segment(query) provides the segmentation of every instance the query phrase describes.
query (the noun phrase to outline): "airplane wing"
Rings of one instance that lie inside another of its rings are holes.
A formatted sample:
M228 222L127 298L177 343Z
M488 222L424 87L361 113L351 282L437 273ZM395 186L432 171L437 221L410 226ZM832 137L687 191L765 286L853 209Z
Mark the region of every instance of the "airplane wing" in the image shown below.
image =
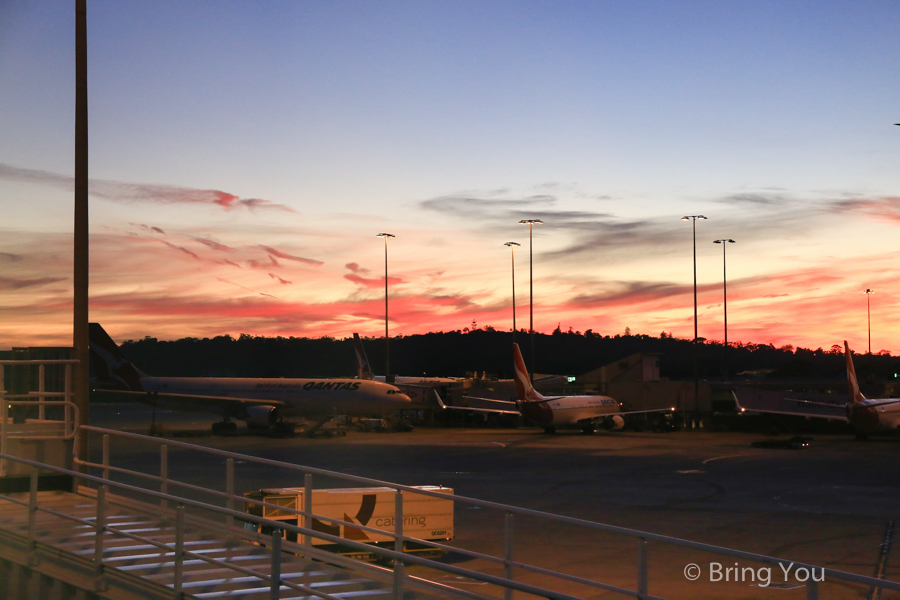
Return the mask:
M521 412L515 407L515 403L497 400L493 400L493 402L511 405L510 408L497 409L457 406L451 406L445 405L441 399L439 394L435 394L439 405L442 409L451 410L457 410L471 412L480 412L490 414L504 414L521 416ZM490 400L488 399L476 398L479 400Z
M881 400L876 399L874 400L870 400L864 405L867 407L875 407L889 405L893 404L900 403L900 398L888 398Z
M739 400L736 392L732 391L733 396L737 410L741 413L763 413L826 419L831 420L848 421L843 406L834 404L789 398L783 398L783 401L793 402L808 405L812 407L826 407L830 409L842 411L839 413L829 414L821 412L812 412L816 409L805 411L799 409L793 410L784 407L760 406L751 407L742 405Z
M650 413L660 412L665 413L670 413L676 411L676 407L667 407L669 408L655 409L642 410L632 411L622 411L618 413L612 413L610 414L628 415Z
M169 400L176 400L181 399L194 404L201 405L222 407L249 406L268 406L279 407L288 406L285 402L276 400L243 398L235 397L200 395L165 393L103 389L95 389L94 392L103 393L124 394L134 396L139 396L138 401L152 403L154 398Z

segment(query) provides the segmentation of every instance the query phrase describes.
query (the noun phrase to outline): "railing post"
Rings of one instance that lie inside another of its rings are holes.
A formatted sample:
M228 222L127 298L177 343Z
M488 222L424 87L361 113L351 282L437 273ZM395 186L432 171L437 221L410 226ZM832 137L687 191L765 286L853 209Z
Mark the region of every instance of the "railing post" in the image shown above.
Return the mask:
M514 533L514 514L507 512L505 515L505 549L504 556L506 564L505 570L506 580L513 581L513 567L511 563L513 559ZM505 600L512 600L514 592L513 588L507 587L505 591Z
M103 485L98 488L96 497L97 503L97 511L95 523L95 591L103 591L105 587L103 579L103 557L106 516L106 500L107 486Z
M64 400L67 404L64 405L65 424L65 430L68 435L70 423L70 411L72 407L68 404L71 400L71 367L72 365L68 363L64 365L65 369L64 382ZM72 423L72 431L74 435L77 426L77 422ZM77 447L77 440L75 440L75 447Z
M102 449L103 479L108 480L109 478L109 466L110 462L109 449L109 435L105 433L102 437Z
M29 509L28 532L28 542L29 550L28 565L37 565L36 546L36 526L37 506L38 476L38 471L37 467L32 467L31 471L30 484Z
M647 555L647 542L645 538L638 538L637 574L638 578L638 598L642 599L646 597L648 593Z
M312 473L306 473L304 479L304 527L311 530L312 528L312 489ZM304 546L308 548L312 547L312 536L307 533L304 537Z
M271 535L271 548L272 554L270 575L271 579L270 594L270 600L280 600L281 574L281 551L282 531L276 528Z
M818 584L816 580L811 575L806 584L806 600L818 600ZM823 569L824 572L824 566Z
M183 505L179 504L176 509L176 524L175 539L174 562L174 575L173 596L174 600L181 600L182 596L183 572L184 548L184 513L185 509Z
M234 509L234 502L233 498L234 494L234 461L232 458L228 458L226 462L226 492L228 496L226 500L226 507L229 511ZM229 514L226 518L226 523L229 527L233 526L234 522L233 516Z
M168 459L167 444L160 445L160 493L164 494L168 494ZM161 499L160 503L162 508L165 509L168 507L168 501L165 499Z
M395 543L394 550L399 553L404 552L403 533L403 505L402 490L397 490L395 496L395 506L394 525ZM404 567L403 562L399 557L394 560L393 594L394 600L402 600L404 596Z
M41 393L45 392L45 365L41 363L38 367L38 401L39 399L38 416L39 420L45 420L45 405L44 407L45 396Z

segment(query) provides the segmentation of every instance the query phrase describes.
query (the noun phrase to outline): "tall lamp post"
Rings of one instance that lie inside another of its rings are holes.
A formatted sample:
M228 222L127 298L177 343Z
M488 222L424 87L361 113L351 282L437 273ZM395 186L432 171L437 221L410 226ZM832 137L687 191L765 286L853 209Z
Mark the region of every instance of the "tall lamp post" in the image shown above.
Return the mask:
M529 371L531 380L533 380L535 365L535 348L534 339L533 316L533 226L536 224L543 224L543 221L536 219L525 219L519 221L519 224L529 224L529 249L530 301L530 324L529 328L531 341L531 362Z
M74 400L80 414L80 424L89 425L89 198L88 194L89 180L88 82L87 29L86 0L75 0L75 69L76 73L75 90L74 231L73 257L74 261L73 275L74 287L73 310L73 336L74 358L79 361L74 368ZM77 457L87 460L87 435L81 435L75 450ZM87 467L82 466L82 472L87 472Z
M515 267L514 252L515 248L520 246L521 244L514 242L507 242L503 245L511 248L511 253L512 285L512 321L513 325L512 332L512 340L514 344L516 341L516 308L515 285Z
M390 233L380 233L375 236L380 237L384 239L385 260L385 334L386 352L385 375L386 381L391 381L390 368L389 332L388 315L388 246L387 244L388 238L392 238L397 237Z
M728 350L727 305L727 282L726 259L726 248L728 243L735 243L735 240L731 239L718 239L713 242L717 244L722 244L723 252L723 296L724 318L724 341L725 363L725 380L729 380Z
M682 221L692 221L693 233L693 288L694 310L694 327L693 350L694 374L694 410L697 411L699 404L699 375L698 352L697 342L698 340L698 320L697 297L697 277L696 254L696 221L708 219L702 215L691 215L682 217Z
M865 292L867 299L867 318L868 340L868 352L871 356L871 329L870 306L870 296L874 291L874 290L867 288Z

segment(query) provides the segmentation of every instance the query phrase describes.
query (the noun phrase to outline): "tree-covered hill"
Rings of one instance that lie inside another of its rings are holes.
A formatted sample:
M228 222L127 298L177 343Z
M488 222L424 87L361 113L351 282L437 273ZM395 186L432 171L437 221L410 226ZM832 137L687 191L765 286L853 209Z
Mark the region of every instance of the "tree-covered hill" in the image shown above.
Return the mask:
M151 337L122 343L122 348L138 367L149 374L163 376L316 377L354 376L356 370L352 339L261 337L242 335L236 339L228 336L161 341ZM551 334L535 334L535 361L530 365L530 339L525 331L516 335L530 369L542 374L579 375L637 352L660 354L660 376L672 379L690 379L693 375L693 349L690 341L669 336L627 335L604 336L593 332L563 332L558 330ZM462 376L474 372L512 377L511 333L487 329L453 331L391 338L391 371L404 375ZM844 376L843 349L837 344L826 350L750 344L732 345L728 350L729 372L734 373L751 372L775 378L840 378ZM900 358L885 354L855 356L855 363L861 379L893 380L900 369ZM722 344L704 342L698 347L702 378L722 379L725 369L725 350ZM363 340L375 373L383 374L385 346L383 337Z

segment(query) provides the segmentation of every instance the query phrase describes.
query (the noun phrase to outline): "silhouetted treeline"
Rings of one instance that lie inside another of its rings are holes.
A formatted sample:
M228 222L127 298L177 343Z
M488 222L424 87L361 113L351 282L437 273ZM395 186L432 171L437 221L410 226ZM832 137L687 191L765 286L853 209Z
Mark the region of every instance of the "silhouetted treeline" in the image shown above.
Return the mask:
M175 341L160 341L151 337L122 343L123 350L140 369L152 375L166 376L303 377L355 376L356 368L352 339L255 337L244 334L237 339L227 336L200 339L188 338ZM530 339L526 332L517 333L517 338L529 369L542 374L579 375L638 352L660 354L660 376L672 379L693 378L693 353L691 341L662 334L659 338L645 335L604 336L590 331L583 333L557 331L552 334L535 334L535 360L532 366ZM400 375L462 376L472 372L493 374L503 378L512 377L512 333L488 329L453 331L392 338L390 342L391 371ZM842 378L846 372L842 348L834 346L826 350L747 344L728 347L728 369L732 375L750 372L770 378ZM900 369L900 358L889 355L856 355L855 362L860 379L891 380ZM725 350L723 344L703 343L698 348L701 378L722 379L725 373ZM376 374L384 373L385 342L382 337L362 341Z

